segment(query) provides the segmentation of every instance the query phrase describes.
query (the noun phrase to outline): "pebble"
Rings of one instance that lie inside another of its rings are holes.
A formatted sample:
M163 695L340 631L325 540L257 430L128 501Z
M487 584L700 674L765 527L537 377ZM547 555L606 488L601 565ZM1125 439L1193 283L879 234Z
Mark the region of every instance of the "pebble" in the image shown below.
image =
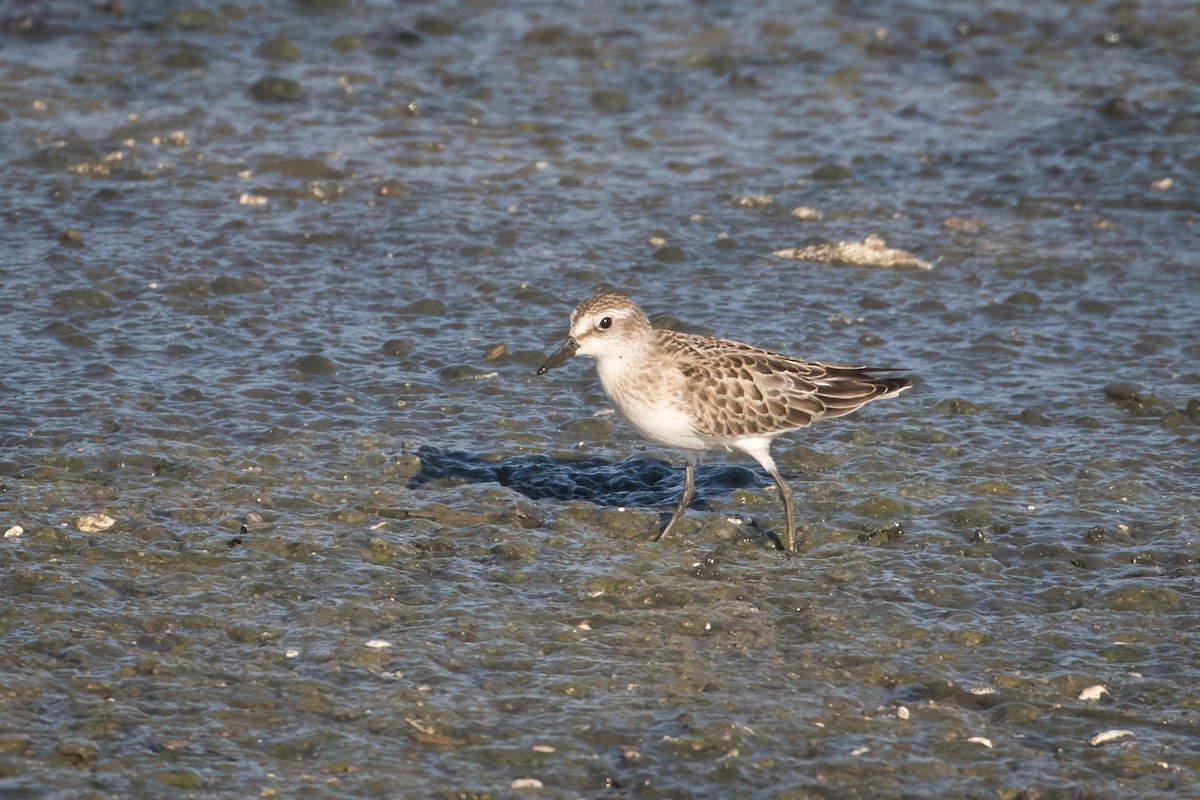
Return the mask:
M392 647L392 643L381 639L373 639L366 642L365 646L372 649L384 649Z
M85 245L81 234L77 229L69 228L59 234L59 241L61 245L73 248L81 248Z
M13 525L4 532L3 537L7 539L16 538L22 536L24 532L24 528L19 525Z
M95 513L82 516L75 521L76 527L81 531L87 533L93 533L106 530L114 525L116 520L102 513Z
M252 98L258 102L270 103L295 102L304 99L304 91L297 82L279 76L269 75L258 80L250 87L249 92Z
M591 95L590 100L592 106L604 113L621 113L629 110L630 106L629 99L622 93L611 90L597 90Z
M967 739L968 743L978 744L990 749L993 749L993 744L990 739L980 736L974 736Z
M1078 699L1088 701L1094 701L1109 693L1105 686L1098 684L1083 689L1078 696Z

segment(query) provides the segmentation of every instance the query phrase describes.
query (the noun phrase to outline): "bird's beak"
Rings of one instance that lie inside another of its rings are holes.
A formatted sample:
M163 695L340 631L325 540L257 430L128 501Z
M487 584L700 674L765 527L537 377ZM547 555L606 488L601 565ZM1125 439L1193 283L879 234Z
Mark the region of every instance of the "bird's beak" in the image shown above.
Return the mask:
M568 338L537 370L537 375L543 375L549 370L560 365L576 354L579 346L578 342L573 338Z

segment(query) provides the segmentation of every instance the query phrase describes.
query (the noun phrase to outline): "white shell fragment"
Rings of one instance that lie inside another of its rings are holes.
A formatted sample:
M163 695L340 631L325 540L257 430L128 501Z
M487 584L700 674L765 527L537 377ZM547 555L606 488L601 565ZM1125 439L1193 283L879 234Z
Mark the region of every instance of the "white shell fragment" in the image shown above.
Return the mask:
M887 247L885 241L879 236L873 234L868 236L861 242L840 242L836 245L815 245L802 248L787 248L774 251L775 256L786 259L804 260L865 266L888 267L906 267L922 269L931 269L931 263L919 259L906 251Z
M544 788L543 782L535 778L520 778L512 781L510 785L512 789L540 789Z
M820 220L823 216L823 212L814 208L806 206L798 206L790 212L791 216L803 220Z
M1078 699L1086 701L1093 701L1098 700L1104 695L1108 695L1109 693L1106 687L1100 684L1097 684L1083 689L1078 696Z
M993 749L993 744L990 739L980 736L974 736L967 739L967 743L979 744L989 749Z
M775 203L775 198L771 195L754 195L750 196L740 196L732 199L732 205L740 207L753 208L770 206Z
M365 646L372 649L384 649L392 647L392 643L381 639L373 639L366 642Z
M1126 737L1131 737L1134 735L1132 731L1121 729L1112 729L1097 734L1089 739L1089 744L1093 746L1097 746Z
M117 520L102 513L89 514L76 518L75 525L81 532L90 533L100 532L106 530L114 525Z
M13 525L4 532L3 537L7 539L17 538L24 534L24 528L19 525Z

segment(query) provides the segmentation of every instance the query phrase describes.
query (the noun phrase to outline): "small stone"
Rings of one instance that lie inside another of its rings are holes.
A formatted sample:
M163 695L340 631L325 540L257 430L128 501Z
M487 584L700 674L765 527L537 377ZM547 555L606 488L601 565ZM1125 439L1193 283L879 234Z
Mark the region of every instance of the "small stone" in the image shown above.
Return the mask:
M70 228L59 234L59 242L62 246L79 249L83 247L84 243L82 235L77 229Z
M1129 110L1128 105L1128 101L1123 97L1117 96L1109 98L1102 103L1098 109L1100 114L1111 119L1121 119L1128 115Z
M838 181L851 180L853 176L849 169L840 165L826 165L815 169L811 175L811 179L822 181Z
M483 357L485 361L492 361L500 359L504 357L508 354L508 349L506 344L502 343L498 343L490 346L485 350Z
M380 197L394 197L405 196L411 193L411 188L407 185L400 181L395 179L388 179L381 182L375 189L375 194Z
M453 34L455 30L455 24L451 20L441 17L429 15L424 15L417 18L415 25L416 30L420 33L431 36L444 36Z
M1085 535L1085 539L1088 543L1095 544L1101 543L1105 540L1106 532L1105 527L1098 525L1089 529Z
M1082 298L1076 302L1075 307L1084 313L1108 316L1112 315L1116 310L1114 306L1110 303L1092 298Z
M296 102L304 99L304 91L297 82L278 76L265 76L252 84L249 91L252 98L258 102L269 103Z
M295 0L295 3L304 11L312 13L332 13L344 10L347 6L349 0Z
M974 736L967 739L968 743L978 744L990 749L993 749L993 744L990 739L980 736Z
M1009 296L1005 302L1015 305L1040 305L1042 301L1040 297L1036 293L1029 291L1019 291Z
M69 289L58 292L53 295L53 302L55 307L60 310L87 309L102 309L112 307L115 303L114 298L98 290L89 288Z
M209 10L194 8L176 11L169 20L175 27L185 31L200 31L212 33L226 33L229 29L228 23L223 17Z
M300 58L300 50L292 41L282 37L276 37L264 41L257 50L257 55L262 58L277 61L294 61Z
M498 374L494 372L485 372L471 365L449 365L438 372L443 379L453 381L465 381L486 379L494 377Z
M1110 383L1105 386L1105 392L1108 397L1114 400L1123 401L1127 401L1131 400L1136 401L1139 399L1139 389L1135 384L1129 383Z
M240 277L222 275L214 278L208 283L210 291L218 295L230 295L259 292L268 288L266 281L259 276L251 275Z
M162 59L160 63L164 66L170 69L183 70L190 70L203 68L207 65L207 61L203 55L193 50L186 49L167 54Z
M1036 426L1048 426L1054 424L1039 408L1027 408L1021 412L1019 419L1022 424Z
M381 345L380 349L384 354L395 357L402 357L406 356L411 352L412 348L411 344L406 340L394 338L386 341Z
M366 642L365 646L372 649L386 649L392 647L392 643L388 641L380 639L373 639Z
M292 366L301 373L312 375L330 375L338 372L338 366L336 362L322 354L310 354L301 357L292 362Z
M1130 581L1102 594L1095 605L1100 608L1117 611L1129 611L1150 614L1169 613L1179 608L1184 603L1184 596L1175 590L1148 582Z
M3 537L7 539L17 538L23 535L24 531L23 527L19 525L13 525L4 532Z
M684 250L677 246L667 245L656 250L653 255L654 259L662 263L680 263L686 260L686 255Z
M980 412L982 407L978 404L961 398L949 398L940 402L934 407L938 410L953 415L972 415Z
M431 316L442 316L446 311L446 307L444 302L435 298L427 298L415 301L399 309L398 312L404 314Z
M77 528L81 531L87 533L101 532L110 528L115 524L116 520L102 513L95 513L82 516L76 519L75 523Z
M202 776L192 770L184 769L172 769L158 775L159 781L169 787L187 790L196 790L204 787L204 780Z
M355 35L341 35L334 39L332 45L334 50L338 52L349 52L365 48L368 44L368 40L363 37Z
M1105 686L1098 684L1083 689L1078 695L1078 699L1086 701L1093 701L1098 700L1104 695L1110 694Z
M1164 430L1173 430L1184 424L1185 420L1184 414L1177 410L1173 409L1164 414L1161 423Z
M55 747L54 753L57 757L72 764L85 766L93 763L99 755L99 748L91 741L76 739L70 739L59 742Z
M592 106L605 113L621 113L629 110L630 104L629 100L623 93L611 90L597 90L591 95L590 100Z

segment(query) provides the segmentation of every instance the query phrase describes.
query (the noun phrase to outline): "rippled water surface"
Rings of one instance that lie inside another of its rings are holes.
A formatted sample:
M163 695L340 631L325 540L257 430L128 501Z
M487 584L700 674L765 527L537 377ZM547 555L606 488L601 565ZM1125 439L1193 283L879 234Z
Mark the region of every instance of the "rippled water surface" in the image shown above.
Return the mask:
M1200 19L1193 2L908 2L410 3L358 0L106 4L31 0L0 5L0 274L0 690L0 797L386 797L1139 798L1192 796L1200 779L1200 235ZM910 368L914 390L776 443L777 460L795 488L805 548L789 560L772 549L783 516L769 479L750 461L714 454L699 471L698 498L677 536L651 541L682 486L678 455L646 443L613 414L583 358L539 379L533 370L563 337L571 305L600 288L626 291L659 322L809 357ZM931 269L861 267L778 258L779 249L862 241L871 234L932 264Z

